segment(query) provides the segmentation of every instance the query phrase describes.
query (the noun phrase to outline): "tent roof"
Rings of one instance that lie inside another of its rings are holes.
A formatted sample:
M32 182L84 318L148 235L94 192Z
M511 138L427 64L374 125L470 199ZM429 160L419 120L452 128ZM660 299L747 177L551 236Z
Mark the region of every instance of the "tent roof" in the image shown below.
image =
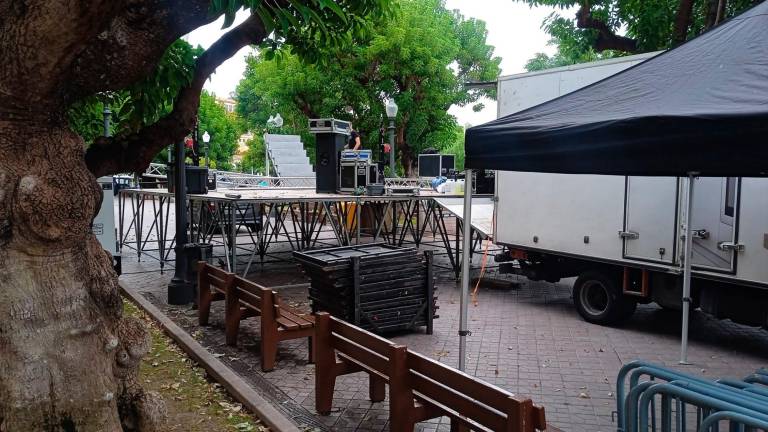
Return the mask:
M466 166L470 168L567 173L676 176L694 172L707 176L768 176L768 2L764 2L714 29L686 43L596 83L529 109L468 129L466 135Z

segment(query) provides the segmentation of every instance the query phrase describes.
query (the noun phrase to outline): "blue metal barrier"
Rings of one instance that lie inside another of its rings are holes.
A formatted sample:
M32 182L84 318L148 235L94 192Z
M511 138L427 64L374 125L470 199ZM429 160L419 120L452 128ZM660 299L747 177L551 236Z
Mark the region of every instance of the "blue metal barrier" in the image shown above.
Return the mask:
M768 419L768 369L760 369L743 380L724 379L713 381L676 371L646 361L634 361L622 367L617 377L617 432L649 431L657 431L654 396L661 395L661 416L660 421L661 431L671 431L674 417L674 425L677 431L687 431L688 403L696 408L696 429L706 431L718 431L718 420L730 420L730 431L741 431L745 426L750 430ZM723 419L723 411L738 415ZM648 376L652 381L640 382L641 376ZM655 383L655 378L668 382L663 384ZM625 389L625 382L629 376L628 392ZM673 413L672 406L673 399L677 405ZM752 422L740 421L748 417Z
M698 430L698 432L708 432L713 428L717 429L717 424L721 421L726 420L731 422L731 424L736 423L753 428L759 428L764 430L768 430L768 422L759 420L749 416L729 411L719 411L705 418Z

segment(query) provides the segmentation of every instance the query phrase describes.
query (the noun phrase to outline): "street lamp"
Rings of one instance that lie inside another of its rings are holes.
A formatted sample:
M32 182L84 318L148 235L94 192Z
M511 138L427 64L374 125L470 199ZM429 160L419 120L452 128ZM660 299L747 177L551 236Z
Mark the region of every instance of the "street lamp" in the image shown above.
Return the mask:
M209 167L209 163L208 152L209 144L211 137L207 131L205 131L202 137L204 143L204 147L205 163L206 167Z
M189 303L194 300L194 295L193 286L186 280L187 276L187 262L184 248L187 243L187 230L186 183L185 146L184 141L178 141L175 145L174 181L175 185L174 198L176 221L175 269L173 278L168 285L168 303L172 305L181 305Z
M390 169L390 175L393 177L397 177L395 169L395 142L394 138L395 126L395 121L398 111L398 107L393 98L390 98L387 103L385 107L386 114L389 119L389 125L388 129L389 133L390 149L389 161Z

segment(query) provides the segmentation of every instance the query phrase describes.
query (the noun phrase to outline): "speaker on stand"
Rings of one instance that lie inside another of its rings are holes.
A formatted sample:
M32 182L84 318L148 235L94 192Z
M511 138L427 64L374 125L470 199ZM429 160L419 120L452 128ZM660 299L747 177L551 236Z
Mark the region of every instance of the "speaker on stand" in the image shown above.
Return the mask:
M309 129L316 137L316 165L315 169L316 175L316 192L321 193L336 193L340 186L339 176L340 162L340 152L345 148L351 129L349 122L333 119L309 119Z

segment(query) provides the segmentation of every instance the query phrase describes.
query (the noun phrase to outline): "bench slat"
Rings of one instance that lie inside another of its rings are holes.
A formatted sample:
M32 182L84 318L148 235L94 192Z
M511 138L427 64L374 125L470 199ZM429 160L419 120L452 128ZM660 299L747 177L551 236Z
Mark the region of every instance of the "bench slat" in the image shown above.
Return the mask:
M281 316L276 318L276 322L282 327L283 327L288 330L299 330L301 327L297 324Z
M347 339L364 346L368 349L388 359L390 349L394 344L390 341L379 336L349 324L332 316L330 318L330 328L332 332L340 335Z
M331 336L331 345L339 352L364 365L365 365L384 376L388 376L388 363L387 359L363 346L332 333Z
M285 318L297 324L301 328L308 328L313 327L313 323L287 310L283 307L280 307L279 312L281 317Z
M409 375L410 380L413 390L427 402L436 404L437 406L447 408L457 413L476 421L480 424L492 430L497 431L506 430L506 416L464 395L457 392L451 388L443 386L420 374L411 371Z
M248 307L253 309L261 313L261 298L248 292L243 291L235 288L237 297L240 302Z
M409 368L419 373L429 377L435 381L458 389L470 398L475 399L486 405L499 411L504 412L509 405L509 398L517 399L514 395L488 383L482 382L457 370L447 368L446 366L422 355L409 351L407 357L407 363Z

